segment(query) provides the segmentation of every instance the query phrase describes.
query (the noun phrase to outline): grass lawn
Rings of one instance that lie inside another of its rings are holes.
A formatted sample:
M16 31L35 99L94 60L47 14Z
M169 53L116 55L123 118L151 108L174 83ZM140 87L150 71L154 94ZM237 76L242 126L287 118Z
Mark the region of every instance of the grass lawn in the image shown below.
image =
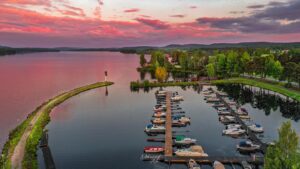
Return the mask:
M300 101L300 92L295 90L284 87L284 84L277 82L279 83L269 83L257 80L257 79L239 78L232 78L228 79L218 80L212 81L212 84L241 84L253 86L258 87L276 92L294 99L298 101Z

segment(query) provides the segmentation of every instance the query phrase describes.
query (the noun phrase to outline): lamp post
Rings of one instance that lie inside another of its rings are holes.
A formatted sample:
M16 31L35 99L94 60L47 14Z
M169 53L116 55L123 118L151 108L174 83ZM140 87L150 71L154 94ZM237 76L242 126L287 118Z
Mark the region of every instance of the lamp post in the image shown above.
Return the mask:
M108 72L106 71L104 72L105 76L105 82L107 82L107 80Z

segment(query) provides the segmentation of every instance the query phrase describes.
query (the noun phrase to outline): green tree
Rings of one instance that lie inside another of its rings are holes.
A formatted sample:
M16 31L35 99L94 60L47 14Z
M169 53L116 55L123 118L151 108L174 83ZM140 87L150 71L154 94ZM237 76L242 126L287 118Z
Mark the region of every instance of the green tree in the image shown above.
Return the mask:
M276 61L273 66L272 75L275 79L278 79L282 74L284 68L283 67L279 61Z
M299 143L299 138L297 135L296 131L291 128L291 122L284 122L281 127L278 131L279 135L279 140L275 142L275 145L268 148L267 151L265 158L265 169L299 169L300 165Z
M225 77L227 75L226 64L226 56L223 54L218 54L217 57L217 67L216 71L217 69L217 74L221 76L221 77Z
M206 66L207 73L209 78L214 77L216 76L215 71L215 69L214 64L211 63Z
M251 59L249 54L246 50L242 55L240 59L240 71L241 73L245 73L246 71L247 66Z
M162 67L157 67L155 71L155 75L156 79L160 82L164 82L166 80L167 76L167 72L166 68Z
M146 58L145 60L145 56L146 55L142 54L140 56L140 66L143 67L147 62Z

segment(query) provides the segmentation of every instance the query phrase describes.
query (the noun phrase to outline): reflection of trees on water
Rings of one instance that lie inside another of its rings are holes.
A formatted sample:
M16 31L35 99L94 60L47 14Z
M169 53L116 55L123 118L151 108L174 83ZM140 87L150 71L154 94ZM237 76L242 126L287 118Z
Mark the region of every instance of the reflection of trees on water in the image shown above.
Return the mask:
M295 120L296 121L300 120L300 103L283 97L271 91L258 88L254 87L236 84L232 85L219 85L218 88L228 93L230 97L237 101L239 104L243 105L247 103L251 104L252 107L257 108L264 111L267 116L273 111L275 111L279 110L282 114L283 117Z

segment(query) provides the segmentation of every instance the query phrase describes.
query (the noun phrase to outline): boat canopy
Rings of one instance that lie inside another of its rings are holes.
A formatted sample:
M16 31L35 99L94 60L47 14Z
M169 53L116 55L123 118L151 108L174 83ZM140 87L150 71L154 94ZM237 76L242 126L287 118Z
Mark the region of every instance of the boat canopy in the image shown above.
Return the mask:
M176 137L176 141L181 141L185 139L185 136L181 135L177 136Z

